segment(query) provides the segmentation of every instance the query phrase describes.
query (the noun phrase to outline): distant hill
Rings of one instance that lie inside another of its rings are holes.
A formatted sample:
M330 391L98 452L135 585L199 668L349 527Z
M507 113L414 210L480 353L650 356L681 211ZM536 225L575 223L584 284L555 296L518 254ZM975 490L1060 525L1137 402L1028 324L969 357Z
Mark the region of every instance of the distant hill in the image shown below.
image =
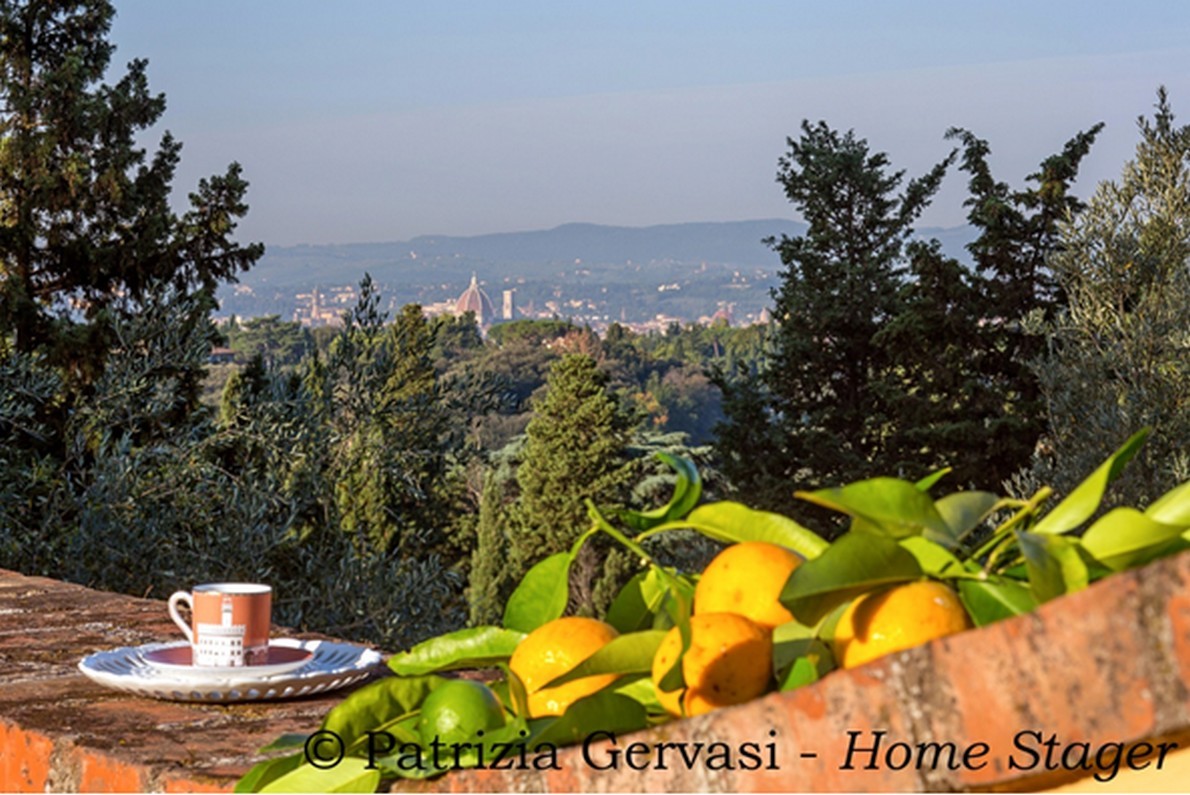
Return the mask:
M776 255L762 242L767 236L794 235L804 232L805 224L782 219L733 222L672 224L644 227L625 227L572 223L545 230L468 236L421 236L404 242L268 247L262 260L242 279L247 284L267 283L277 288L357 282L366 271L387 281L398 281L403 274L420 282L432 271L435 279L450 280L469 277L471 270L514 271L529 279L551 277L562 267L572 267L577 259L588 269L663 262L708 263L729 265L779 267Z
M219 293L225 311L248 316L271 313L292 315L296 294L317 287L357 284L369 272L392 307L408 302L428 304L458 296L474 272L489 292L515 287L520 301L543 306L549 302L576 299L614 317L650 317L661 312L695 318L727 300L744 313L755 313L770 303L769 291L778 283L782 266L777 254L763 242L766 238L804 234L805 224L787 219L761 219L745 221L689 223L634 227L571 223L545 230L466 236L420 236L407 241L330 245L270 246L256 266L242 277L241 284L250 290L226 288ZM964 246L972 237L971 227L921 229L922 237L937 237L949 255L968 260Z

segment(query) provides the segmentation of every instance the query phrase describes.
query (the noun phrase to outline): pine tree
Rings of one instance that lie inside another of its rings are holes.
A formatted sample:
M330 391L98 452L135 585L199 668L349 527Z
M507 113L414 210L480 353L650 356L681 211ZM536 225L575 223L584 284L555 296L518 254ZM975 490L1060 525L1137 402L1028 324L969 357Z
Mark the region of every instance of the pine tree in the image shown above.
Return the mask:
M215 288L249 266L263 253L261 245L239 246L230 237L247 208L243 201L247 185L236 163L223 175L202 180L191 197L191 209L179 218L170 208L169 197L181 146L166 132L151 160L136 139L164 113L165 97L149 93L145 60L132 60L125 75L113 85L101 84L116 48L106 40L115 11L110 3L97 0L52 3L9 0L0 6L0 213L0 333L12 336L17 351L42 353L74 382L86 385L99 376L105 358L115 344L112 334L114 315L135 313L138 305L166 286L181 294L200 290L212 302Z
M1066 294L1048 263L1064 246L1059 234L1061 224L1080 213L1084 205L1071 191L1081 164L1102 127L1102 123L1072 137L1060 152L1045 158L1036 172L1026 177L1027 187L1016 191L993 177L988 161L990 146L967 130L953 129L946 134L962 143L961 169L969 174L968 222L980 232L969 248L976 268L965 307L977 325L967 324L959 344L968 352L953 359L954 372L964 373L964 387L951 395L961 397L951 422L942 428L943 436L928 445L933 452L945 452L943 463L956 466L959 483L969 483L971 474L978 474L980 483L1000 483L1026 465L1046 425L1041 390L1030 363L1042 352L1042 338L1023 329L1023 319L1035 313L1049 320L1066 305ZM955 421L967 427L961 434L953 434ZM981 471L972 473L970 463L976 460ZM935 356L932 346L916 349ZM932 429L922 428L927 440Z
M828 485L871 474L885 466L884 448L891 418L887 401L870 384L883 377L892 364L888 351L878 344L877 333L899 311L898 296L904 270L903 247L914 222L938 188L950 158L901 188L904 172L889 173L887 155L870 153L867 143L850 132L841 135L822 122L815 125L803 121L801 138L788 140L789 152L779 160L778 182L810 227L803 236L769 241L785 265L774 314L779 323L767 368L762 372L763 409L749 386L725 397L726 410L747 412L727 422L719 439L758 442L764 447L729 449L724 471L759 506L788 509L795 488ZM753 423L766 416L774 431L742 428L740 423ZM764 457L762 478L754 479L748 469Z

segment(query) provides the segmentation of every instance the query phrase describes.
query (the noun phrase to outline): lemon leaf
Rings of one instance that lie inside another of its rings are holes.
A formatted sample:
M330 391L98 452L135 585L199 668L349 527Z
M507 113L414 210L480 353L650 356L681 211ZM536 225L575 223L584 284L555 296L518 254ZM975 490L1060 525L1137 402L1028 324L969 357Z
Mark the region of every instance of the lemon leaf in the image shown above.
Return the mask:
M349 792L362 793L371 793L376 791L381 777L378 769L368 769L370 764L365 758L347 757L333 767L324 769L308 765L302 765L272 781L261 789L260 792L325 793Z
M1081 544L1095 559L1116 572L1147 562L1155 557L1174 540L1180 537L1185 529L1182 525L1165 524L1133 508L1121 507L1109 512L1095 522L1081 538Z
M253 766L236 784L233 791L237 793L249 793L258 792L264 787L299 767L304 761L304 753L299 753L266 760ZM302 745L306 740L306 735L302 735Z
M779 514L752 509L740 503L731 501L722 501L702 505L690 512L684 520L668 522L641 534L637 540L642 540L657 533L681 529L692 529L716 541L727 543L758 541L768 542L791 549L807 559L814 558L827 548L828 543L814 532L802 526L791 518Z
M1028 587L1021 583L1010 580L977 580L965 579L958 582L959 596L976 626L981 627L1007 618L1032 612L1037 607L1037 601Z
M835 607L863 593L886 585L918 579L924 575L923 569L914 555L892 539L873 534L850 532L836 540L821 556L804 563L794 570L785 584L780 600L800 623L813 627Z
M413 676L463 668L490 667L507 660L526 634L518 631L494 626L480 626L456 631L432 638L417 645L408 651L394 655L388 660L388 667L395 673L402 676Z
M910 482L895 478L881 477L856 482L837 488L822 489L812 492L795 492L796 497L850 515L852 519L852 530L898 539L914 535L924 535L929 539L947 546L954 546L956 537L929 496Z
M670 466L678 474L671 500L665 506L646 512L627 510L621 512L621 517L628 526L637 531L643 531L666 522L680 519L698 504L702 491L702 483L697 467L688 459L660 451L655 454L657 458Z
M650 672L654 655L668 631L662 630L647 630L620 635L616 637L570 671L546 683L542 688L558 686L584 677L605 674L626 674Z
M1143 429L1131 437L1053 509L1049 512L1031 529L1031 533L1044 535L1065 533L1076 528L1089 518L1099 506L1108 485L1115 480L1146 440L1150 429Z
M1018 531L1017 536L1020 549L1025 558L1032 593L1038 602L1044 602L1061 595L1084 589L1090 581L1090 575L1086 563L1080 554L1077 540L1059 535L1044 535Z
M562 616L569 597L568 571L575 556L569 552L563 552L549 556L529 569L506 603L502 623L505 628L527 633L548 622Z

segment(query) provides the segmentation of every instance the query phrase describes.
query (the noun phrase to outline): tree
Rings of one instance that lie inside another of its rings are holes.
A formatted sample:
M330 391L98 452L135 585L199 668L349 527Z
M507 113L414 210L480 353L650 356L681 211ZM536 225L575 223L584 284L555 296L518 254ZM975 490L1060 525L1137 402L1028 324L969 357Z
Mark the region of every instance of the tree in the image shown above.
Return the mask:
M1119 180L1101 183L1083 214L1060 227L1061 250L1050 260L1057 280L1068 297L1068 308L1046 324L1032 323L1031 329L1044 331L1045 352L1031 363L1045 398L1053 463L1042 468L1060 490L1068 490L1116 445L1142 427L1151 426L1154 433L1113 490L1116 500L1140 506L1190 476L1190 290L1190 126L1177 126L1164 88L1160 90L1153 120L1139 119L1140 140L1133 160L1125 166Z
M946 135L962 143L961 169L969 174L968 221L980 234L969 246L976 269L962 303L951 303L956 313L969 313L965 325L946 328L946 334L898 340L897 349L911 358L920 351L933 393L944 387L949 400L957 400L948 420L941 417L938 426L919 426L912 431L927 453L939 456L937 464L955 465L958 482L1003 482L1027 464L1046 423L1041 387L1030 363L1042 352L1042 338L1023 329L1023 320L1034 313L1051 320L1066 304L1065 288L1049 266L1064 244L1059 232L1061 224L1080 213L1084 205L1071 191L1081 164L1103 125L1099 124L1072 137L1059 152L1044 159L1035 173L1026 176L1026 187L1016 191L993 177L988 161L991 149L986 141L963 129L951 129ZM939 356L939 340L945 340L951 356ZM920 287L917 297L932 300Z
M886 400L869 386L892 366L888 353L875 338L887 320L897 314L899 289L905 268L902 251L914 222L938 188L952 156L918 179L910 180L899 195L905 172L889 173L887 155L870 153L867 143L850 132L839 134L824 123L803 122L801 138L788 140L789 152L779 160L778 181L809 226L804 236L768 241L783 261L782 284L774 294L778 327L768 365L762 374L764 415L774 427L775 434L739 428L739 422L757 422L757 396L733 395L729 385L725 405L730 420L719 436L764 444L764 449L725 449L724 470L759 506L788 509L795 487L829 485L862 476L882 467L890 415ZM762 455L768 461L761 481L753 481L748 471ZM737 419L732 410L746 412Z
M125 75L113 85L101 84L116 48L106 40L115 11L110 3L99 0L48 3L31 0L0 1L0 228L0 335L11 336L17 352L40 352L76 386L83 389L97 378L112 347L115 318L135 314L139 305L167 287L180 294L198 292L207 299L195 311L209 313L217 285L249 267L264 252L261 245L240 246L230 238L247 208L243 200L247 186L236 163L224 175L202 180L190 197L191 209L179 217L169 207L169 196L181 146L166 132L151 160L135 141L165 110L165 98L149 93L145 60L132 60Z
M584 500L594 499L605 508L623 502L630 471L626 451L634 421L607 387L608 376L591 357L583 354L566 354L551 365L544 398L534 401L533 416L514 461L505 462L515 467L515 490L506 470L500 486L485 484L479 523L472 592L473 619L490 620L512 586L535 563L547 556L567 549L590 525ZM572 606L591 610L596 581L604 567L596 552L606 546L588 544L572 568ZM478 562L499 555L503 564L498 570ZM488 476L499 479L500 470Z

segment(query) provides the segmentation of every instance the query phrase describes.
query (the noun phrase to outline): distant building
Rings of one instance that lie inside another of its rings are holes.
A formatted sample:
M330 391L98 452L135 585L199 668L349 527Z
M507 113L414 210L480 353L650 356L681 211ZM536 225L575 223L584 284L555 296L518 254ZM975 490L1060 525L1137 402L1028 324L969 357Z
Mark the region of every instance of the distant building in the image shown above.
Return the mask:
M515 294L515 289L505 289L503 293L502 319L507 320L514 320L516 317Z
M329 294L315 287L308 293L300 293L295 296L297 303L293 317L294 321L307 328L328 326L339 327L344 324L342 306L352 303L356 297L352 287L341 287L331 288Z
M208 363L213 364L228 364L234 362L235 356L235 350L225 347L213 347L208 358Z
M492 303L486 292L479 287L476 274L473 273L470 284L459 297L455 305L455 314L461 316L468 312L474 313L478 326L485 327L491 324L497 317Z

